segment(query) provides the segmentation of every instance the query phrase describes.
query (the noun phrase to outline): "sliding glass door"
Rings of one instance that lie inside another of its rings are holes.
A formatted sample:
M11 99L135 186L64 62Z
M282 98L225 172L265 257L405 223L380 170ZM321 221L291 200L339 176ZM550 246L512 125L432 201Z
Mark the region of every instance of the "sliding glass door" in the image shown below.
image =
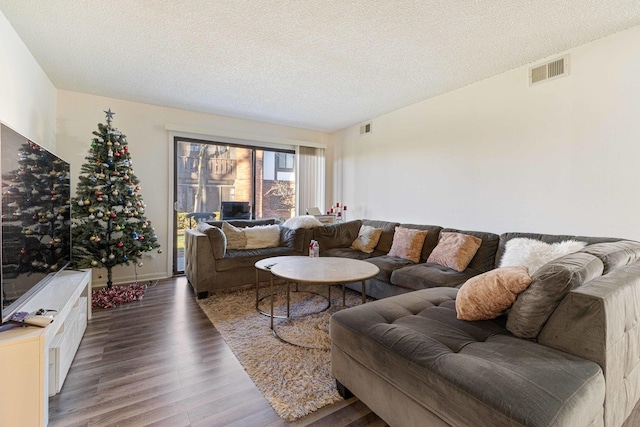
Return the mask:
M174 170L174 275L184 272L184 229L195 228L198 222L210 220L275 218L285 220L295 215L296 188L295 177L295 153L291 150L278 150L175 137L174 142L175 163Z

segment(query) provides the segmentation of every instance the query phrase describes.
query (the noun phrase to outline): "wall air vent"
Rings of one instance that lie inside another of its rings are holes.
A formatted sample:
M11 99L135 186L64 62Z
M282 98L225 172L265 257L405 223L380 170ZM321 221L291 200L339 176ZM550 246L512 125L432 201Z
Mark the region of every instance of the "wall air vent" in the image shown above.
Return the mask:
M372 132L372 123L370 122L368 122L361 125L360 126L360 130L359 132L361 136L364 135L368 134Z
M534 67L529 68L529 84L534 85L546 81L566 76L569 74L569 56L568 54L564 56Z

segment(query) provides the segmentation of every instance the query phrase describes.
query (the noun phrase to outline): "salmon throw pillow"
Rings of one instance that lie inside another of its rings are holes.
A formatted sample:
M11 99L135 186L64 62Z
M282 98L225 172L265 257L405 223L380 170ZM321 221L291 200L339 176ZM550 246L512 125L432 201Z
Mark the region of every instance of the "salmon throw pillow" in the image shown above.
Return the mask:
M518 295L527 289L532 280L528 273L528 268L523 266L508 267L498 268L471 278L462 285L458 292L455 303L457 318L463 320L484 320L496 318L502 314L513 305Z

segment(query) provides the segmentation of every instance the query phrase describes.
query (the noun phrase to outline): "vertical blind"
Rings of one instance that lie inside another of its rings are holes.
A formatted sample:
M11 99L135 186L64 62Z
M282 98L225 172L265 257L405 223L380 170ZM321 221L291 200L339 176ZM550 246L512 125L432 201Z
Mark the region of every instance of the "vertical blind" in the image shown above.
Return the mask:
M312 207L319 207L322 212L325 206L325 160L324 149L315 147L297 146L297 153L298 167L296 168L297 174L297 203L296 210L299 216L306 214L308 209Z

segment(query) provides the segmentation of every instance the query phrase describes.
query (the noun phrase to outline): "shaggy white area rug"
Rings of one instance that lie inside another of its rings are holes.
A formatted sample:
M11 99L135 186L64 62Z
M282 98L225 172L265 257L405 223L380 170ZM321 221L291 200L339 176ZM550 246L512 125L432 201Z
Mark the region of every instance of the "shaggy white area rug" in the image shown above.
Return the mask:
M302 348L282 342L275 337L269 327L269 317L259 314L255 308L255 289L246 289L215 294L207 299L197 301L238 359L255 384L280 417L288 421L294 421L318 409L341 400L331 373L329 350ZM331 313L342 309L342 287L333 286L331 294L332 303L329 309L321 313L301 316L308 313L320 310L326 306L326 299L306 292L292 292L290 310L293 317L289 319L274 319L279 335L289 341L308 346L329 348L328 324ZM279 284L275 315L285 314L284 286ZM361 304L360 294L347 289L347 307ZM327 286L316 286L312 288L300 286L300 290L308 289L326 295ZM260 308L269 312L269 297L262 299ZM268 294L268 288L261 288L261 297Z

